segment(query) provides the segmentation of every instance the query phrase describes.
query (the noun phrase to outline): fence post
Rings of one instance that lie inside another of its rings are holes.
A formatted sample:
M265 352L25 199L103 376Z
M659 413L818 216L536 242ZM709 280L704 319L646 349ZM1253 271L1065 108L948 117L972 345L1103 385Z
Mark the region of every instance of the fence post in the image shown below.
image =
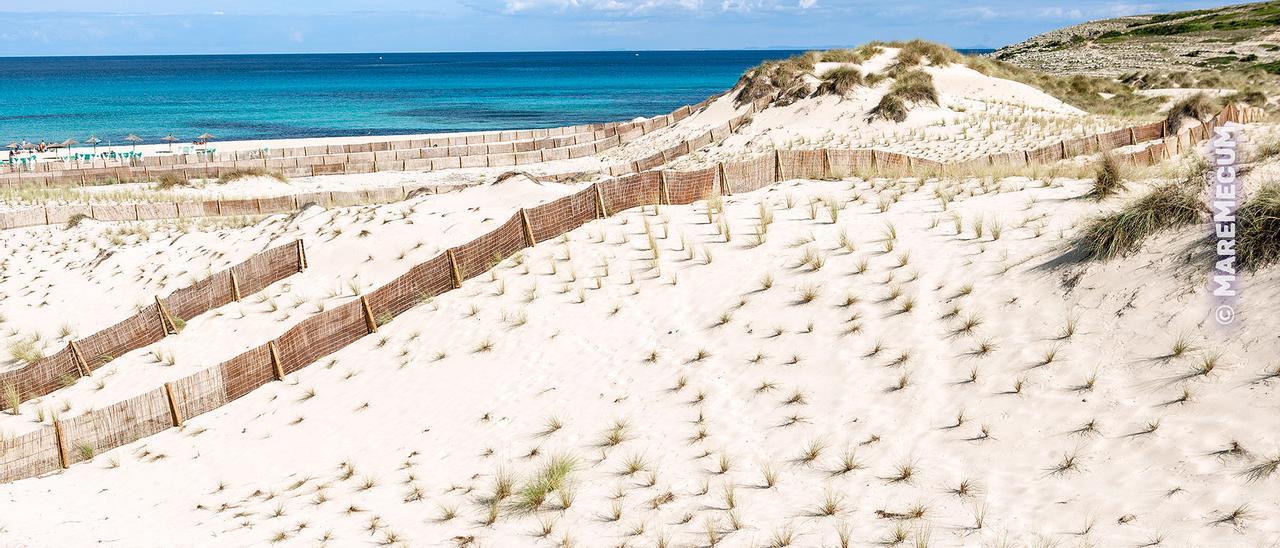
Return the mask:
M529 218L528 217L526 209L521 208L519 212L523 226L524 234L526 238L526 242L529 247L533 247L537 243L534 236Z
M597 219L608 217L608 214L603 197L603 193L598 182L592 186L595 190L597 210Z
M284 374L277 344L275 340L273 340L268 343L269 356L275 380L283 380Z
M775 149L774 160L775 158L775 182L779 182L784 180L780 152L778 149Z
M159 317L166 335L173 334L177 334L177 330L176 325L168 313L167 308L158 295L155 298L155 302L157 306Z
M821 153L821 157L823 174L823 178L829 178L833 176L829 155L827 149L823 148L824 149L820 149Z
M177 404L174 392L172 386L171 382L164 383L164 388L172 420L173 427L181 427L183 423L183 418Z
M298 239L296 242L296 248L298 264L298 272L304 271L307 267L307 259L306 257L304 243L302 239Z
M69 468L69 461L64 432L63 432L60 420L54 419L53 424L58 452L59 462L62 468Z
M230 281L233 299L234 301L239 302L241 299L240 287L239 286L238 279L234 271L234 270L229 271Z
M87 364L75 340L71 340L68 344L74 360L82 376L89 376L90 372Z
M659 203L665 205L670 205L670 200L666 180L666 170L659 170Z
M460 288L462 281L454 250L450 249L446 250L447 255L450 263L452 279L454 288Z
M1137 144L1136 136L1136 132L1133 126L1131 126L1127 129L1129 130L1130 142L1129 144L1132 145Z
M1059 143L1061 151L1061 159L1067 159L1067 150L1065 141L1060 141Z
M732 188L728 180L725 168L723 162L719 162L717 165L718 174L720 178L722 193L726 195L732 195Z
M371 309L366 296L360 296L360 301L367 329L369 334L376 333L378 326Z

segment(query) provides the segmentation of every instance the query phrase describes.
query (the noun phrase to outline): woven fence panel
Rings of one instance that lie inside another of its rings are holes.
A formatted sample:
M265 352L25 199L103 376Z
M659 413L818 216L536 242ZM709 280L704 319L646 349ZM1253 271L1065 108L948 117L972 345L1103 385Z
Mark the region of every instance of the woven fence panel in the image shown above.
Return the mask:
M59 453L53 428L43 427L36 431L16 437L0 436L0 484L21 479L33 477L60 469Z
M253 199L244 199L242 200L225 200L220 202L220 213L225 216L254 215L258 214L257 200Z
M49 394L75 381L81 375L69 347L56 352L24 367L0 373L0 389L12 387L17 390L22 401ZM9 409L9 402L0 402L0 409Z
M153 303L136 314L108 328L89 336L77 343L90 369L96 369L129 352L161 340L166 335L159 316L159 307Z
M446 254L442 254L412 268L408 272L367 295L368 302L375 315L381 317L384 313L396 317L430 298L443 294L453 288L450 262Z
M176 403L181 416L185 421L222 406L228 402L222 377L222 369L218 367L211 367L198 372L173 382L172 387Z
M1065 156L1068 158L1073 158L1078 156L1092 154L1098 152L1097 147L1097 141L1092 136L1064 141L1066 151Z
M455 257L460 275L462 279L469 279L490 269L502 260L527 246L521 218L517 213L498 228L467 243L455 248Z
M635 162L638 171L640 172L647 171L662 165L665 161L664 154L660 152L641 159L640 159Z
M1097 135L1100 144L1101 150L1109 150L1131 144L1131 134L1129 128L1123 128L1110 132Z
M782 165L782 173L786 179L823 179L826 175L825 164L822 150L780 150L779 155Z
M167 308L172 315L187 321L205 312L232 302L233 296L230 275L225 271L210 277L202 279L187 287L177 290L164 300Z
M697 150L714 142L712 132L707 132L694 137L688 141L690 150Z
M689 153L691 149L688 140L662 151L663 159L664 163L674 160Z
M171 219L178 218L178 210L176 204L172 203L141 203L136 205L137 217L140 220Z
M658 203L659 179L658 173L650 171L626 176L605 182L598 183L605 205L606 212L611 215L631 208Z
M96 205L92 207L92 217L97 220L104 221L122 221L137 220L136 215L136 209L131 205Z
M1138 142L1143 142L1163 138L1165 124L1162 122L1155 122L1145 125L1134 127L1134 133Z
M124 445L172 427L172 420L163 387L82 415L63 422L63 429L69 465L89 459L93 456Z
M359 301L355 300L303 321L277 339L283 371L287 374L302 368L338 350L367 335L368 331L362 305Z
M296 204L293 196L280 196L276 197L262 198L258 199L258 208L260 213L272 213L291 212L296 210Z
M715 166L699 170L686 172L676 171L668 171L664 172L667 195L671 204L689 204L699 200L707 199L718 194L719 189L718 170Z
M67 205L65 206L46 207L46 213L49 224L59 225L67 223L72 217L77 215L92 216L92 208L87 205Z
M724 169L727 182L734 193L749 192L771 185L776 181L776 163L773 155L765 155L750 160L725 163Z
M1026 165L1026 156L1022 151L1014 152L991 154L991 164L995 166L1017 166Z
M1062 143L1057 143L1029 151L1028 156L1032 163L1046 164L1055 162L1063 159L1062 148Z
M300 269L299 257L297 251L297 243L293 242L260 253L231 269L236 274L241 294L246 295L258 292L275 282L297 273Z
M861 149L857 150L843 149L831 149L827 151L829 166L833 175L850 175L856 172L860 172L872 169L874 156L871 150Z
M274 376L271 365L268 345L264 344L259 346L219 364L216 368L223 383L222 387L225 401L232 401L273 380Z
M46 217L44 208L29 209L14 211L9 221L14 228L21 227L46 225Z
M589 187L582 191L526 210L534 240L538 242L547 241L576 228L596 218L596 195L593 187Z
M910 166L910 161L908 156L897 153L878 150L874 150L875 163L878 169L883 170L907 170Z

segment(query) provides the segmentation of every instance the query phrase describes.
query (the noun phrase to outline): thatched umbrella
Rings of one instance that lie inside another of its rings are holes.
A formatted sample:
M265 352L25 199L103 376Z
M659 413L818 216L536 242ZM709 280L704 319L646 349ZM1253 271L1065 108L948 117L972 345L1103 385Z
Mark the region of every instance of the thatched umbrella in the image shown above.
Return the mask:
M172 150L172 144L179 140L171 133L160 139L168 143L168 148L171 153Z
M85 144L89 144L93 147L93 151L96 156L96 147L101 141L97 136L92 134L90 138L86 139Z
M200 141L206 142L212 139L214 139L217 137L207 132L197 137Z
M71 137L61 143L61 146L69 148L80 143L72 138Z
M136 147L139 142L143 142L143 139L135 134L131 134L127 135L124 139L132 144L132 149L136 152Z

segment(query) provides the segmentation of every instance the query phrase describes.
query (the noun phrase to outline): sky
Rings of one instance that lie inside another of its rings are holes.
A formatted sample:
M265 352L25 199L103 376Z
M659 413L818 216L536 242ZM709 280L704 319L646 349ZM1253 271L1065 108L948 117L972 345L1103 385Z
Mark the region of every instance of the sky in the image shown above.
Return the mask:
M176 1L132 0L49 0L0 4L0 56L370 52L626 50L796 48L854 45L875 39L888 40L920 37L958 47L1000 47L1048 30L1098 18L1225 5L1231 2L1183 0L1140 3L1096 0L905 0L893 2L862 0L222 0Z

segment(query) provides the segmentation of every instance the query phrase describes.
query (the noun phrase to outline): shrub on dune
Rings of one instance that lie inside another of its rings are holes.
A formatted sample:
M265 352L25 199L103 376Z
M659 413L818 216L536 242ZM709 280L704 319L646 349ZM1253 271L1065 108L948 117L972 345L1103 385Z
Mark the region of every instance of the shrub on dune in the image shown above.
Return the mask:
M1181 126L1184 118L1191 118L1202 120L1216 112L1216 105L1209 97L1202 93L1197 93L1179 100L1167 111L1165 122L1168 133L1176 133Z
M1090 196L1100 201L1109 197L1125 189L1126 187L1120 165L1113 156L1104 153L1096 169L1093 186Z
M825 94L846 95L863 82L862 74L857 68L849 67L838 67L830 70L823 75L823 81L818 90L818 94Z
M736 86L740 90L735 97L737 104L744 104L765 97L776 94L780 96L795 96L802 87L806 95L808 90L803 77L813 72L818 55L814 51L779 61L769 61L746 72L740 79Z
M869 113L869 118L874 119L878 118L897 122L901 122L906 120L908 112L905 103L894 95L890 93L883 96L879 102Z
M1167 184L1157 188L1118 211L1092 220L1075 240L1074 247L1088 259L1108 259L1135 251L1145 239L1162 231L1194 224L1200 220L1205 209L1196 186L1185 182Z
M263 168L238 168L230 171L222 172L218 178L218 183L223 184L232 182L247 178L256 177L269 177L281 182L285 182L287 180L283 173L276 171L270 171Z
M1251 271L1280 262L1280 183L1270 183L1261 188L1253 197L1240 207L1237 213L1238 227L1237 251L1241 266Z
M964 57L953 49L944 45L919 39L903 42L892 42L885 44L899 49L896 64L904 68L919 66L923 60L927 60L931 66L944 67L954 63L959 63L963 61Z
M939 104L938 94L931 75L921 70L911 70L897 76L889 91L903 101L909 103L921 103L928 102Z
M156 189L165 190L180 186L190 186L190 180L176 173L163 173L157 180L156 185Z
M866 44L856 48L850 49L838 49L825 51L820 54L819 58L820 62L828 62L860 64L871 58L883 52L883 48L873 44Z

